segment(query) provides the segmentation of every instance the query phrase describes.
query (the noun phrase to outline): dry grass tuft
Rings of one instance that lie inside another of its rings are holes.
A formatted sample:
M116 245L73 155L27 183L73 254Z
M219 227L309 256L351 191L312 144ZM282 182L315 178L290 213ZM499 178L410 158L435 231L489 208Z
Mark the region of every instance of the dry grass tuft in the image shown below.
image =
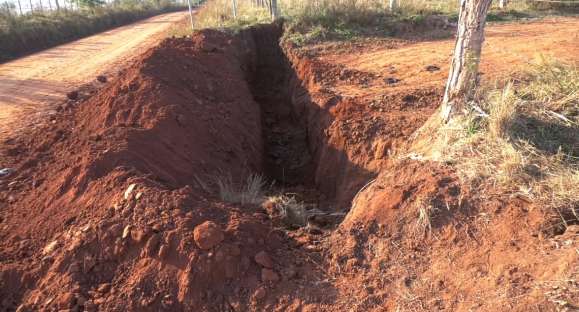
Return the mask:
M275 215L279 216L284 224L291 227L301 227L306 226L307 222L307 216L306 207L304 203L297 200L294 196L282 195L277 195L266 198L266 201L274 207L276 211L272 211Z
M551 60L542 59L518 79L501 90L488 91L479 103L480 107L489 114L477 114L463 120L461 128L454 124L450 146L442 153L442 159L454 163L463 180L476 187L490 186L504 190L509 194L524 196L546 208L548 212L559 218L562 224L578 222L579 194L577 187L579 179L579 72L576 67Z
M244 183L238 184L234 182L231 176L223 176L215 178L221 200L232 203L249 204L259 204L263 201L265 189L267 185L263 176L256 174L250 174Z

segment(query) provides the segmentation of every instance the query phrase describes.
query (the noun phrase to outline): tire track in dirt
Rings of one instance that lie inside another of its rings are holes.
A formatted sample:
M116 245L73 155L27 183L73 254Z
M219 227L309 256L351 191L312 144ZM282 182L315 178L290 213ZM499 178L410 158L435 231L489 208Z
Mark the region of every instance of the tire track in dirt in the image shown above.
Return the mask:
M95 80L96 76L102 74L112 73L153 45L163 38L170 26L186 17L186 12L175 12L157 16L128 25L107 31L15 60L0 65L0 139L8 137L21 126L21 121L50 110L54 104L64 100L67 92L79 86Z

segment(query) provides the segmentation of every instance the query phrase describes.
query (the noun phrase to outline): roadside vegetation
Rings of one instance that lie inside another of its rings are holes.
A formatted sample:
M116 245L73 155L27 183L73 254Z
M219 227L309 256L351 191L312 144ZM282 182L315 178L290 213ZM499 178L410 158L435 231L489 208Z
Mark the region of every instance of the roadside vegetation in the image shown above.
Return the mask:
M109 5L101 5L105 2L87 0L80 2L80 7L74 11L63 7L59 10L51 11L36 11L22 15L16 14L15 8L2 10L0 16L0 61L4 61L21 55L47 48L142 19L162 13L183 9L182 4L167 0L156 1L150 0L145 1L125 0Z
M466 183L479 190L492 189L499 190L510 196L518 196L535 202L549 214L555 222L551 223L547 230L551 232L560 232L569 224L579 222L579 194L576 188L579 183L579 112L579 71L575 66L564 64L554 60L541 58L525 72L507 82L503 87L481 89L477 98L471 105L472 111L460 122L449 124L445 130L448 135L445 141L439 143L441 152L439 160L452 164Z
M386 37L404 34L410 29L426 30L441 29L453 29L458 17L458 1L446 0L398 0L391 9L389 1L377 0L277 0L280 16L286 20L286 39L300 45L328 40L350 40L363 37ZM198 29L208 28L237 29L251 25L270 21L270 1L236 0L235 14L232 0L213 0L207 2L196 16L194 27ZM500 9L498 1L494 3L488 15L488 21L508 21L521 19L536 18L552 15L566 15L579 13L579 5L555 3L536 2L524 0L516 0L507 3L506 7ZM176 31L172 34L187 34L189 30L182 26L182 31ZM438 35L430 33L429 36L449 36L449 32L439 32Z

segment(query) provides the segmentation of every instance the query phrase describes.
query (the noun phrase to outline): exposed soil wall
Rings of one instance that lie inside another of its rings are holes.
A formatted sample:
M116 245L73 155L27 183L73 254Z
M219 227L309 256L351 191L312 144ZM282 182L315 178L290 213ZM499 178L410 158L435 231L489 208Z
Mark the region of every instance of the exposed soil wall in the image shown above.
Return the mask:
M252 216L256 208L241 209L212 199L214 178L223 173L238 181L250 173L262 171L263 151L260 107L255 103L248 84L257 64L255 44L251 32L244 32L235 37L212 31L197 33L191 40L167 40L147 53L106 87L87 100L66 103L42 126L28 135L7 141L2 163L11 163L16 173L2 183L2 213L0 291L2 310L14 310L22 303L21 310L84 309L144 311L173 310L222 310L223 305L247 304L248 297L239 288L254 289L259 285L260 266L250 260L260 250L272 251L279 247L282 237L268 232L269 225L258 216ZM223 234L219 246L208 253L198 247L193 238L193 228L208 220L217 223ZM222 294L235 294L239 300L225 302Z

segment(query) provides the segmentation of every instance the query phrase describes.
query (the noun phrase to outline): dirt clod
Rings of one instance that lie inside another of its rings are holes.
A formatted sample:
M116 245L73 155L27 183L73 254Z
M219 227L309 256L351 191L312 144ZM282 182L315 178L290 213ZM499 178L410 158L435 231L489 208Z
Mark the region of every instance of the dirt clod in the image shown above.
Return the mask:
M66 95L68 99L73 100L77 100L79 96L79 92L77 91L71 91L66 94Z
M261 277L262 281L267 283L268 282L274 283L279 281L280 277L279 276L274 270L266 268L262 268L261 273Z
M224 234L220 227L215 223L211 221L206 221L201 224L195 227L194 232L194 238L195 242L199 248L207 250L212 248L218 245L224 238Z
M260 251L260 252L256 254L254 258L255 262L262 266L262 267L271 269L272 267L273 269L273 262L271 258L268 254L268 253L264 251Z

